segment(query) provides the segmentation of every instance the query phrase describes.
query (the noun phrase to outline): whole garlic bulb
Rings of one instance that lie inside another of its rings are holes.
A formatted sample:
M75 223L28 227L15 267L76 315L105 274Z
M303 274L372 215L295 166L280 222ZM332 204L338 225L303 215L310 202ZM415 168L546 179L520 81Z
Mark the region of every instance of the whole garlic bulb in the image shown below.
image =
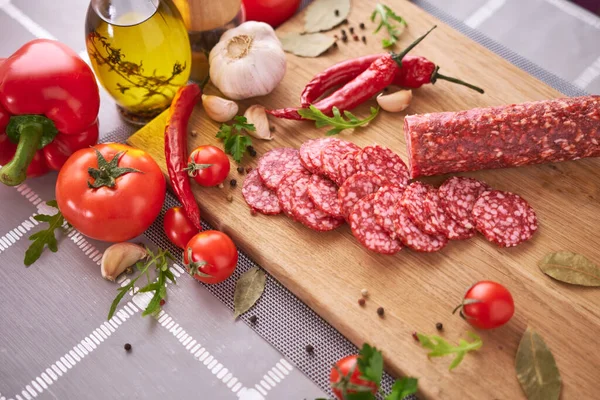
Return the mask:
M286 59L281 44L272 27L265 23L252 21L248 21L235 28L225 32L218 43L211 51L209 56L210 72L210 78L213 83L226 97L236 100L240 100L268 94L277 86L284 76L286 69Z

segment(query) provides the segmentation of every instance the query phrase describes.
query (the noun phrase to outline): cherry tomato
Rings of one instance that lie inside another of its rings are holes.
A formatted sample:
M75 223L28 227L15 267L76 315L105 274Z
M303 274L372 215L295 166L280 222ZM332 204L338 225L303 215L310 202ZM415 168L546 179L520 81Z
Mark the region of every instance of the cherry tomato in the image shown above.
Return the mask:
M165 196L166 186L165 179L159 167L149 154L141 150L117 143L109 143L78 150L66 162L58 174L56 186L56 199L60 210L67 221L83 234L94 239L110 242L120 242L129 240L143 233L152 223L160 213ZM88 187L89 184L98 187Z
M455 309L454 312L462 307L460 314L468 323L477 328L484 329L491 329L499 327L509 321L514 313L514 301L508 289L498 283L490 281L480 281L469 288L464 297L462 304Z
M186 245L194 235L198 233L198 229L193 225L186 215L182 207L173 207L166 212L164 217L163 226L164 231L169 240L175 245L181 249L185 249Z
M360 372L357 363L358 355L350 355L339 360L332 369L330 375L330 383L333 392L336 397L341 400L344 400L343 393L343 388L348 387L348 383L364 386L370 388L373 394L377 393L378 388L376 383L370 381L364 380L360 378ZM347 393L357 393L353 390L347 390Z
M274 27L276 27L290 18L295 13L299 6L301 0L243 0L243 4L245 8L246 16L246 20L251 21L259 21L267 23Z
M236 247L231 239L225 234L218 231L211 230L199 233L192 237L184 251L184 262L190 273L198 280L205 283L212 284L222 282L231 276L236 267L238 259L238 253Z
M214 146L208 145L197 147L190 155L188 161L188 174L199 184L203 186L214 186L218 185L224 181L229 173L230 169L230 163L226 154L220 149Z

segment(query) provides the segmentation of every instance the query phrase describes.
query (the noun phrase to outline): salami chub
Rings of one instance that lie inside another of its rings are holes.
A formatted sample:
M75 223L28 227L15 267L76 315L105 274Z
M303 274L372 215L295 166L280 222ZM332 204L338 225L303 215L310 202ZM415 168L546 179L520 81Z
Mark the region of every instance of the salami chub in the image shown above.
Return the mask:
M404 129L409 159L409 170L412 178L457 172L510 167L571 160L600 156L600 96L584 96L575 98L566 98L455 112L446 112L407 116L404 121Z

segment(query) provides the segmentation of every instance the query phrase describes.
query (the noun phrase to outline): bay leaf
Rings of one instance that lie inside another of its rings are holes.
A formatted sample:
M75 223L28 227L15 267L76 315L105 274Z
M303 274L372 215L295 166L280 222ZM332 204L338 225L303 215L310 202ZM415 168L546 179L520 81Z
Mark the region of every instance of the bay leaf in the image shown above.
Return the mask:
M236 319L251 308L261 296L265 289L266 275L264 271L257 267L252 267L237 279L234 295L234 319Z
M305 23L304 28L306 32L310 33L330 30L347 19L350 12L351 0L314 0L307 8L305 16Z
M547 254L538 264L539 268L546 274L555 279L570 284L586 286L600 286L600 267L582 255L566 251L558 251L558 252Z
M529 327L528 327L523 335L518 348L515 360L515 366L517 377L524 392L528 400L559 400L561 389L561 377L553 355L539 334Z
M334 44L335 40L327 35L319 33L305 34L293 33L289 33L281 36L280 38L284 51L289 52L302 57L317 57L326 51Z

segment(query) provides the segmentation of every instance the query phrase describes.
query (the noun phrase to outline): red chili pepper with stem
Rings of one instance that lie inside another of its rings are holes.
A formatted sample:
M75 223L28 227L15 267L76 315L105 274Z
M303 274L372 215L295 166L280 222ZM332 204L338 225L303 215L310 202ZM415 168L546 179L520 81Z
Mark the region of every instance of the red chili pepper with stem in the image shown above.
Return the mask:
M363 103L382 90L391 84L397 72L402 66L402 60L404 56L426 37L437 26L434 26L426 33L413 42L408 47L398 54L393 53L385 54L373 62L366 70L328 97L314 104L315 107L325 114L332 116L332 111L335 106L341 111L350 110ZM268 113L280 118L302 120L297 108L287 108L278 110L269 110Z
M369 65L383 55L376 54L343 61L328 68L317 75L307 84L301 96L301 103L302 107L307 107L329 90L341 84L345 84L355 78L369 67ZM438 79L445 80L466 86L480 93L484 93L483 89L456 78L443 75L439 73L439 67L424 57L408 55L402 59L402 66L397 73L392 84L402 87L409 88L418 88L425 84L429 83L434 84Z
M200 214L199 208L191 189L190 179L186 168L188 167L187 138L187 128L189 119L195 105L201 97L201 90L199 86L195 84L188 84L178 90L169 109L165 129L165 155L168 172L173 190L181 203L188 218L198 230L202 230Z

